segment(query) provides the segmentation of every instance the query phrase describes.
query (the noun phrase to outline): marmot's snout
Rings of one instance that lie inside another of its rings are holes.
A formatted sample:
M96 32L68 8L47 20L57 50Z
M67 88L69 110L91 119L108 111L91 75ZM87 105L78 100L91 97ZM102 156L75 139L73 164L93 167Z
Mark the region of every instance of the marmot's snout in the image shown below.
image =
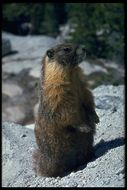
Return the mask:
M77 47L76 51L77 55L83 54L87 53L86 52L85 46L81 45Z
M86 55L86 50L84 45L81 45L77 47L76 52L77 58L77 62L79 63L84 60L82 59L85 59Z

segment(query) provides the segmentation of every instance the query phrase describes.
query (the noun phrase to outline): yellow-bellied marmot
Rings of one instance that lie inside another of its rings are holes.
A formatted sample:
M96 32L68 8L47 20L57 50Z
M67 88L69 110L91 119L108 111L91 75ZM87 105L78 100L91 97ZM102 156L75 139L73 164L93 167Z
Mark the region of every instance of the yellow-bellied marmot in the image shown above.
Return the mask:
M91 156L92 152L93 144L93 138L95 131L95 124L99 122L99 119L95 111L95 108L93 96L91 92L87 87L87 85L85 81L85 77L82 72L78 65L82 60L85 54L85 49L77 45L72 44L68 43L64 43L56 46L48 50L45 55L42 62L42 67L40 85L40 93L38 113L37 112L35 127L35 133L36 141L38 146L38 150L33 154L34 161L36 165L35 170L36 168L37 175L48 176L62 176L66 172L71 170L87 162Z

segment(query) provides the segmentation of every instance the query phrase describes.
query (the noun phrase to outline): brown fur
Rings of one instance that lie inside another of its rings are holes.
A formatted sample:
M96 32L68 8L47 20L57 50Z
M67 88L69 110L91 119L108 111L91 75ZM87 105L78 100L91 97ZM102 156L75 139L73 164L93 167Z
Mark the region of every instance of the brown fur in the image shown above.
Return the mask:
M92 152L93 142L93 136L95 132L95 123L99 122L98 116L96 115L94 102L92 93L90 91L87 87L84 74L75 62L78 61L76 52L78 48L69 43L72 50L70 54L64 53L63 48L67 46L69 45L64 44L56 46L53 50L54 54L53 58L49 58L46 54L43 59L41 80L40 81L40 90L39 107L38 112L36 117L35 130L35 135L38 148L34 155L34 161L37 175L48 176L62 176L66 172L73 169L82 164L86 163L91 156ZM69 66L64 63L68 63L68 59L69 59L70 63L74 59Z

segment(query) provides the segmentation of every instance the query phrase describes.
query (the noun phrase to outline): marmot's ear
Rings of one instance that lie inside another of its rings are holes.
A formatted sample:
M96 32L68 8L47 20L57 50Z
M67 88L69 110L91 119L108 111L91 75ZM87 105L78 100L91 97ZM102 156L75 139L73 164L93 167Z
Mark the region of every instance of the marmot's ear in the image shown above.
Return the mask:
M51 49L47 51L47 55L49 58L53 58L54 54L54 50L52 49Z

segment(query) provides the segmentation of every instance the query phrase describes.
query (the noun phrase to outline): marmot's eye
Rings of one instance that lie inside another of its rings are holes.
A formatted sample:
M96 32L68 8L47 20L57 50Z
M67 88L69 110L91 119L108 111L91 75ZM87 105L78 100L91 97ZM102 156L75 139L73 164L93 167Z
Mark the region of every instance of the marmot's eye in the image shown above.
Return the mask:
M66 52L70 52L71 50L71 48L67 47L65 47L64 50Z

